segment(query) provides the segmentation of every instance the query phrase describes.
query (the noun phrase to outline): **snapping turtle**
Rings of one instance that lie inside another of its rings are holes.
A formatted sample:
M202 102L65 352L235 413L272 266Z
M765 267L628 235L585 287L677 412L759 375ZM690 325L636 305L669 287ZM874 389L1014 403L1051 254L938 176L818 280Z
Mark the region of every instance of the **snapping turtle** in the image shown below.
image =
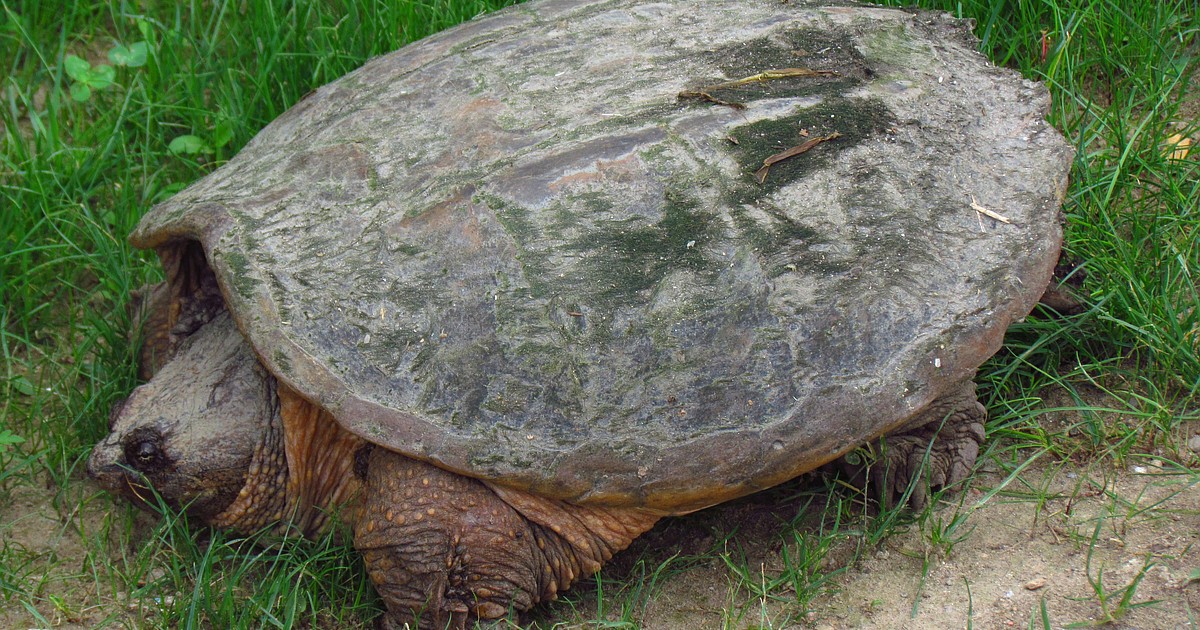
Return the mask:
M982 59L965 23L941 14L770 0L548 0L514 7L402 48L314 92L266 128L230 162L147 214L131 241L159 253L167 276L147 297L142 386L114 411L111 435L95 447L88 469L108 489L142 498L149 488L208 524L245 530L274 526L308 534L321 530L335 512L349 521L374 583L388 606L386 623L433 626L530 607L595 569L664 515L686 513L780 483L889 432L886 482L902 489L927 459L927 485L950 485L968 473L983 435L972 378L1012 322L1027 315L1047 285L1060 248L1059 208L1072 151L1044 121L1046 90Z

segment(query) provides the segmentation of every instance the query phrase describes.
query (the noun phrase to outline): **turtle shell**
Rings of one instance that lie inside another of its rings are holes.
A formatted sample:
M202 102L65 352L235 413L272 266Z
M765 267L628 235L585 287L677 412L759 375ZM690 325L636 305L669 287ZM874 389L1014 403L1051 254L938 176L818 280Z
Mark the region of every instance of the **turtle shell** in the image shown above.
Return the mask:
M319 89L269 125L228 163L147 214L131 241L168 257L198 241L236 322L271 372L367 441L459 472L566 500L687 511L779 483L896 427L962 382L998 349L1007 326L1028 314L1046 286L1061 247L1060 208L1072 151L1043 119L1050 101L1044 88L982 58L967 23L934 13L772 0L551 0L518 5L405 47Z

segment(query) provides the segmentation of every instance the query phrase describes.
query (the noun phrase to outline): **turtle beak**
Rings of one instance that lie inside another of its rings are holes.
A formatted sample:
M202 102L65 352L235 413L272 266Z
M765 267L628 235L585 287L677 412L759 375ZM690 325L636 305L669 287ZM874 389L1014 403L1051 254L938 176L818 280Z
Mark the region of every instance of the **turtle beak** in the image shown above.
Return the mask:
M87 472L89 476L105 489L113 492L122 493L122 489L126 484L127 468L122 460L123 453L120 444L114 441L111 435L95 446L92 453L87 462Z

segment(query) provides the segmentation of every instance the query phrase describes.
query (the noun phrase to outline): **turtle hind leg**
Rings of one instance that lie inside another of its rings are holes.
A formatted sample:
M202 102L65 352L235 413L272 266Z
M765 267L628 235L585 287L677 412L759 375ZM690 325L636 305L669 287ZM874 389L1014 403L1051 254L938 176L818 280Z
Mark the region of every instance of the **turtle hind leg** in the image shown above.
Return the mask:
M388 608L382 627L465 628L471 618L499 618L514 610L524 610L565 590L578 577L595 571L614 553L651 526L658 517L633 509L584 508L511 490L495 489L478 480L457 474L375 447L366 462L363 510L354 527L354 543L363 556L371 579Z
M974 382L969 381L936 400L925 410L899 429L883 437L874 446L879 455L869 469L870 483L875 487L879 500L885 505L907 496L909 506L918 509L923 508L934 490L953 486L970 476L985 436L986 409L977 401Z

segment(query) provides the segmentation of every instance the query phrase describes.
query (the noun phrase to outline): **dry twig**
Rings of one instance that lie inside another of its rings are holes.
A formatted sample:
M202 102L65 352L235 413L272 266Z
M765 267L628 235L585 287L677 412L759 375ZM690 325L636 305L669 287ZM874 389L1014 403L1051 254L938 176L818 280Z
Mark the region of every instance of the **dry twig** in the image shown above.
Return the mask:
M770 167L777 163L804 153L821 143L830 140L840 137L840 133L835 131L828 135L812 137L801 144L776 154L770 156L763 161L763 166L755 172L755 177L759 184L764 183Z

